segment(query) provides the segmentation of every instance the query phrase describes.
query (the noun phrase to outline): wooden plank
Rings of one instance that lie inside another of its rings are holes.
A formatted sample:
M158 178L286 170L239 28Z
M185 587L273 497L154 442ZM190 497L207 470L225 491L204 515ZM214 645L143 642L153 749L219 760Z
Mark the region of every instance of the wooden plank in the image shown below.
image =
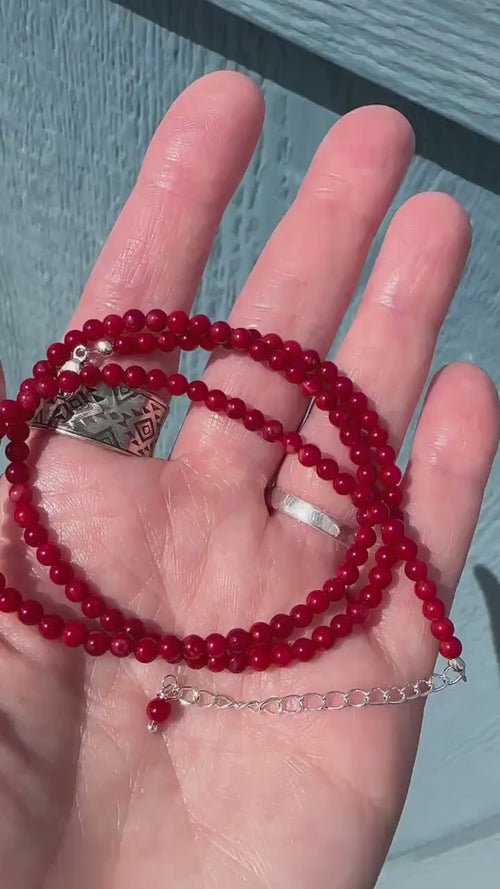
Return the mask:
M335 2L331 0L211 0L221 8L237 14L346 68L394 91L474 130L496 139L500 139L500 70L497 59L500 42L500 8L498 4L468 0L423 0L410 4L395 0L376 2Z
M231 60L248 52L249 28L234 29L226 56L204 49L219 40L218 20L208 14L202 20L196 42L103 0L83 0L60 15L52 1L4 0L3 9L5 25L0 40L0 55L4 87L0 97L2 179L0 201L0 351L10 387L29 372L32 362L62 330L101 245L130 188L155 125L180 90L195 77L214 69L235 65ZM392 852L400 855L499 814L500 772L497 766L500 713L498 706L498 669L489 613L474 576L474 565L486 565L494 577L500 578L498 464L488 492L481 521L460 588L454 616L463 631L470 668L470 683L429 702L414 782ZM253 72L262 87L267 107L264 135L249 170L222 223L199 294L198 308L221 318L228 311L272 227L290 203L317 143L337 116L329 110ZM472 254L452 310L441 335L434 368L453 360L476 360L499 381L498 348L500 273L500 198L421 158L416 159L392 209L417 190L443 189L461 200L471 215L474 233ZM168 448L182 415L176 402L163 447ZM175 22L180 31L189 30L191 10L184 3ZM374 243L357 295L357 299L382 239L384 225ZM187 354L184 366L189 374L200 372L198 353ZM250 48L250 57L258 59L259 45Z
M419 889L423 886L433 887L453 885L453 889L468 889L472 886L477 886L481 889L498 889L498 863L500 859L500 832L490 833L491 826L489 822L480 825L472 831L473 837L458 835L450 841L451 845L439 850L420 850L415 854L410 854L386 863L375 889ZM487 836L480 836L483 829Z

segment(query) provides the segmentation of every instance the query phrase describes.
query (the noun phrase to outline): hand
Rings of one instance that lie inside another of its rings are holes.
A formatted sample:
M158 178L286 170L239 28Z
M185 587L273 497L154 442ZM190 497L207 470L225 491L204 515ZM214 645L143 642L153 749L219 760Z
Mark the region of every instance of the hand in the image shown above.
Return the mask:
M103 658L94 661L57 643L49 644L11 615L2 615L0 633L0 869L8 889L114 887L274 887L372 887L392 838L410 778L422 714L421 704L279 717L188 709L159 736L145 732L144 702L155 693L166 666ZM46 436L37 466L42 503L57 537L108 601L179 632L225 631L289 608L331 573L340 551L333 541L283 515L268 516L262 491L280 465L280 450L237 425L197 407L189 413L169 461L126 458L63 436ZM262 101L255 86L239 74L212 73L186 90L166 115L151 144L136 185L95 266L71 325L132 307L190 308L221 214L249 160L262 125ZM326 135L292 206L266 246L231 313L230 323L276 332L327 353L349 300L371 241L401 181L412 154L413 138L408 122L390 108L368 107L347 115ZM395 214L360 305L335 360L370 397L389 426L393 445L400 445L425 382L438 330L451 300L469 247L469 227L463 210L447 195L431 193L414 196ZM498 435L499 418L495 388L478 367L450 365L433 380L414 438L406 483L411 527L429 553L442 596L449 606L470 544ZM193 674L195 682L243 697L266 697L277 693L400 684L430 674L437 650L406 580L399 578L380 617L367 633L359 632L318 659L286 670L240 675ZM294 388L244 356L222 352L205 371L210 385L240 396L294 429L307 406ZM2 568L9 582L55 602L55 590L11 531L2 543ZM345 503L291 456L279 468L280 485L348 521ZM322 414L312 412L303 434L336 455L336 439Z

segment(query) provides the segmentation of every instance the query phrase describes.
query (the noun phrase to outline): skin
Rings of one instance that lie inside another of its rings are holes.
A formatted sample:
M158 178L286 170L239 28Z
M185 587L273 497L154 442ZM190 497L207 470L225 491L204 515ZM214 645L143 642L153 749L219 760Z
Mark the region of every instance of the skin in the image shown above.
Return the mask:
M17 889L196 887L368 889L374 885L398 821L413 766L423 710L422 704L280 717L183 709L160 735L145 732L144 704L157 690L166 666L105 658L95 661L43 639L9 615L2 616L0 637L0 867L4 885ZM190 412L170 460L133 460L55 435L40 440L36 485L53 532L85 575L108 600L177 632L225 631L288 608L332 572L342 555L338 545L283 515L268 515L263 498L264 485L278 471L279 484L348 521L347 505L309 471L238 425L197 407ZM216 72L191 85L174 104L155 133L136 186L100 255L70 326L133 306L189 309L220 217L251 156L263 120L262 99L255 85L237 73ZM369 246L413 155L413 134L406 120L388 107L367 107L348 114L324 138L293 204L264 249L230 316L232 325L254 325L327 353L351 295ZM395 214L358 310L335 359L372 399L399 447L424 385L439 328L451 301L469 248L469 227L464 211L448 195L433 193L414 196ZM432 382L418 423L405 482L410 526L429 557L443 599L450 605L474 530L499 431L498 397L487 375L471 364L447 366ZM401 684L432 672L437 649L407 581L398 575L368 633L359 632L315 661L286 670L246 675L189 674L189 681L247 698L299 691ZM241 396L290 428L298 427L307 403L292 388L243 356L217 354L205 374L210 385ZM57 591L27 553L11 524L4 521L1 558L7 581L57 606ZM336 457L341 453L323 415L311 414L303 434ZM163 368L173 370L172 356L163 356Z

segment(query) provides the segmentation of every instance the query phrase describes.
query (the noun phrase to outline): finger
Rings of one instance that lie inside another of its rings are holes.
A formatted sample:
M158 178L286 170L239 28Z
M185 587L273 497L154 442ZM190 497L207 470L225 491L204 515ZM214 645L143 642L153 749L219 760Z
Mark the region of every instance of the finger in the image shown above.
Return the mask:
M137 307L146 312L153 308L189 310L195 293L221 216L249 161L261 128L263 111L262 98L258 88L247 78L234 72L216 72L196 81L181 94L164 117L149 146L135 186L106 242L87 284L71 324L80 328L84 321L93 317L102 318L109 313L123 314L128 308Z
M436 377L429 393L418 424L404 483L407 491L407 513L412 537L419 542L422 554L429 562L428 577L437 583L438 595L449 609L465 561L477 520L485 487L498 444L500 429L500 414L497 394L494 385L486 374L474 365L456 364L447 367ZM413 585L402 572L402 580L374 631L395 659L408 658L412 675L428 675L437 654L437 643L429 631L428 623L422 616L422 602L414 596Z
M264 332L275 331L285 339L297 339L322 353L328 349L353 291L372 239L399 185L413 151L413 136L409 123L398 113L385 107L368 107L348 114L333 127L319 148L293 204L271 237L234 308L229 320L233 326L256 326ZM205 379L209 386L242 398L265 413L275 416L279 405L279 418L287 428L294 427L303 414L306 403L295 387L243 355L224 353L223 360L216 357L207 368ZM186 453L195 446L207 455L223 448L229 459L248 463L250 471L269 475L275 467L281 452L245 432L242 427L194 409L189 414L177 443L175 454Z
M457 285L469 247L469 225L462 207L445 194L428 193L414 196L394 215L355 317L335 359L339 366L366 394L388 428L392 445L399 448L426 380L440 327L445 317ZM349 523L353 520L354 510L347 498L338 497L332 487L319 480L314 470L305 469L295 457L287 457L280 470L278 484ZM345 467L350 468L346 452L328 418L328 413L314 409L301 431L305 440L313 442Z

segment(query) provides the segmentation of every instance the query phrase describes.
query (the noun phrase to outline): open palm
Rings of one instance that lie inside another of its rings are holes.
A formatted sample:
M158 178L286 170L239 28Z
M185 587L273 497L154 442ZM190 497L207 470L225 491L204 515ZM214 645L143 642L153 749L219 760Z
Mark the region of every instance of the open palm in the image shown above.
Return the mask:
M157 690L163 668L105 657L95 661L45 641L6 614L0 628L0 869L8 889L175 887L373 887L401 811L412 767L422 713L421 704L275 717L244 712L186 709L160 736L145 732L144 704ZM108 601L178 633L225 631L288 609L331 573L342 552L328 538L281 515L269 516L264 499L265 484L278 472L280 485L348 521L345 503L297 461L236 424L196 406L189 413L169 461L133 459L58 436L42 436L36 483L42 504L61 544ZM239 74L217 73L195 83L176 102L155 134L138 181L93 271L73 322L131 307L189 308L222 211L247 164L261 127L261 99L255 87ZM394 110L372 107L349 114L324 138L295 202L266 247L232 312L231 323L275 332L327 353L372 240L408 165L413 147L410 125ZM391 441L399 447L424 385L438 330L454 291L469 246L468 224L460 207L443 194L426 194L410 199L394 217L359 309L336 359L372 400L390 427ZM474 366L458 365L446 368L432 386L416 432L406 481L409 521L430 556L442 595L449 604L469 546L498 434L497 400L489 379ZM378 620L315 661L286 670L238 676L191 674L189 680L245 699L299 691L403 684L431 672L436 650L407 582L399 577ZM308 405L295 389L243 355L217 354L205 373L211 386L239 396L295 429ZM54 588L4 522L1 567L9 581L54 602ZM304 436L336 456L339 444L323 416L313 411L304 425ZM164 369L173 370L173 358L165 356Z

